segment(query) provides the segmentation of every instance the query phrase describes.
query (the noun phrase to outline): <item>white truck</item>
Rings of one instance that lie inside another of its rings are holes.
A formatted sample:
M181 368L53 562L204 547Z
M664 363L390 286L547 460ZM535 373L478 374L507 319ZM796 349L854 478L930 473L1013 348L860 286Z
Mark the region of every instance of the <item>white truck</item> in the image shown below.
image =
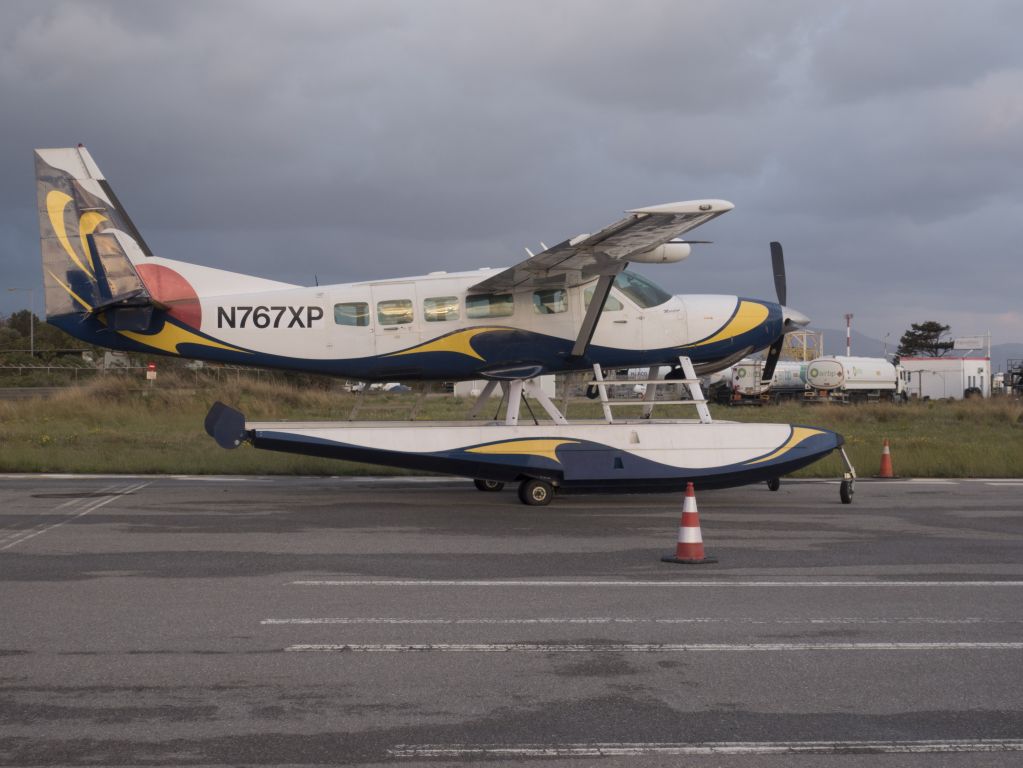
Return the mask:
M901 365L895 365L884 358L851 357L847 356L824 356L815 359L806 365L805 379L809 389L805 396L809 400L846 402L889 401L906 398L906 373Z

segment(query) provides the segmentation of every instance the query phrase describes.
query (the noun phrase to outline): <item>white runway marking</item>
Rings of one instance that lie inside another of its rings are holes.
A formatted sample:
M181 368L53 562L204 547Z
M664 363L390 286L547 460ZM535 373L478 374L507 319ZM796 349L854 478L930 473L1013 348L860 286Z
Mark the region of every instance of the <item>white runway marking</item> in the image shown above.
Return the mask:
M733 644L711 643L546 643L513 642L509 643L458 643L298 644L285 647L285 652L333 652L338 653L355 652L378 653L453 652L488 653L520 652L559 653L677 653L700 652L789 652L812 651L904 651L1023 650L1023 642L915 642L811 643L747 643Z
M103 493L112 494L100 499L89 499L83 509L72 508L66 518L50 525L40 524L29 529L20 531L6 539L6 543L0 546L0 551L6 550L90 513L116 500L121 496L135 492L151 484L153 480L119 489L104 489ZM51 512L71 505L66 502L51 510ZM75 498L71 503L77 503L84 500Z
M660 624L665 625L702 624L801 625L887 625L891 624L940 625L1016 624L1023 623L1023 619L987 619L976 617L949 619L925 617L877 618L845 617L823 618L781 618L777 619L696 617L690 618L571 617L565 618L550 617L530 618L408 618L386 617L322 617L318 618L270 618L260 621L262 625L509 625L557 625Z
M59 473L11 473L9 474L0 474L0 479L7 480L120 480L118 481L145 479L154 480L161 476L147 475L117 474L81 474Z
M34 530L42 525L42 523L38 524L30 529L17 528L17 522L2 529L5 533L0 536L0 544L13 538L20 537L30 530ZM83 499L79 498L73 498L51 509L40 512L29 513L34 517L45 515L50 515L66 507L79 503ZM104 493L114 488L114 486L108 486L97 493Z
M353 580L297 580L289 583L298 586L378 587L499 587L560 588L570 587L673 588L741 587L762 588L866 588L991 587L1023 587L1023 581L1017 580L991 581L953 581L945 580L923 581L881 581L859 580L798 581L706 580L701 581L627 580L472 580L370 579Z
M390 756L404 758L459 758L586 757L735 755L804 754L861 754L1011 752L1023 751L1023 739L976 739L970 740L858 741L744 742L663 743L578 743L543 745L488 744L484 745L448 744L397 745L387 751Z
M211 483L222 483L269 484L274 482L273 478L263 477L227 476L200 476L178 475L170 475L168 479L183 481Z

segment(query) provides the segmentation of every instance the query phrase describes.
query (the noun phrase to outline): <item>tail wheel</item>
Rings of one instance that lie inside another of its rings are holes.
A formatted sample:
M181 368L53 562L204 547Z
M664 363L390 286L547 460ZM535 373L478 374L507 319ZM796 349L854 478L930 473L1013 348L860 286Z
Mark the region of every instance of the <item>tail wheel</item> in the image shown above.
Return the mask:
M484 492L496 492L500 491L504 488L505 483L499 481L479 479L474 479L474 484L477 490Z
M527 479L520 484L518 491L519 497L523 504L534 506L545 506L549 504L553 498L554 494L554 487L547 481L540 479Z

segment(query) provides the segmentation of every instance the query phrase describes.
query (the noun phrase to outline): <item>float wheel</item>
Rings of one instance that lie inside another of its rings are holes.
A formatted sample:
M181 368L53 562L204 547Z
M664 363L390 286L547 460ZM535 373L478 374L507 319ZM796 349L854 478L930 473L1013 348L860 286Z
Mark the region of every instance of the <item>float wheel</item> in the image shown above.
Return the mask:
M553 498L554 494L554 488L550 483L545 480L533 478L523 481L520 485L518 491L519 497L523 504L534 506L545 506L549 504Z
M474 479L473 482L477 490L484 492L496 492L501 491L504 487L505 483L499 481L480 479Z
M848 504L852 503L854 492L854 482L851 480L843 480L840 485L840 499L843 504Z

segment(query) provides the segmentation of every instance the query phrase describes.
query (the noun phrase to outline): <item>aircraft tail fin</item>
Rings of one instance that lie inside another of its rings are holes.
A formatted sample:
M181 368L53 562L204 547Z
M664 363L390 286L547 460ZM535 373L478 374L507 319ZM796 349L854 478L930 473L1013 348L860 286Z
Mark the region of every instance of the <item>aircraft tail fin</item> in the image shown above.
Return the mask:
M109 326L116 330L146 330L150 324L154 302L133 264L153 255L86 148L79 147L35 150L35 160L46 312L47 318L69 315L103 313Z

